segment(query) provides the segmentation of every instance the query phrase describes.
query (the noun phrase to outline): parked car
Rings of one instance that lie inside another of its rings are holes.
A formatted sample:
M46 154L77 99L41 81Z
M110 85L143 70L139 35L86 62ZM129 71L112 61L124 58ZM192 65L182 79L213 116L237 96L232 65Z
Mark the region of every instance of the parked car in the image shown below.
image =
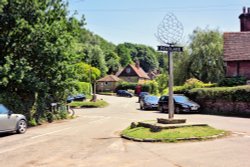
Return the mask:
M192 101L187 97L183 95L174 95L174 103L175 113L186 112L198 112L200 107L200 105ZM158 103L158 110L162 112L168 112L168 96L166 95L162 96L161 96Z
M140 92L139 96L138 97L138 102L140 103L142 97L143 99L143 96L148 95L149 95L149 92Z
M72 96L73 95L68 96L67 99L67 103L71 103L73 101L82 101L86 100L86 96L83 94L79 94Z
M149 95L145 95L145 97L144 95L140 101L140 109L146 110L147 109L156 109L158 108L158 104L159 98L156 96Z
M133 94L125 90L118 90L117 92L117 96L131 97L133 97Z
M16 131L16 132L21 134L26 132L27 128L27 120L25 116L20 114L15 114L10 110L2 104L0 104L0 133L5 132L12 132Z

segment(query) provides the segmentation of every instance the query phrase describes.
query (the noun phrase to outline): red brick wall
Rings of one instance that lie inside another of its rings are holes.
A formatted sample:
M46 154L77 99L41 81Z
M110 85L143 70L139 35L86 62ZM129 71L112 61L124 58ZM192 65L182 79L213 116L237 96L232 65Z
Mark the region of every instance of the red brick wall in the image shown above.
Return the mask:
M250 61L243 61L245 62L240 62L240 67L239 72L240 76L244 76L248 78L246 79L250 79Z
M226 75L228 77L238 76L237 75L237 62L227 62Z
M234 61L230 61L232 62L227 62L226 75L228 77L239 76L243 76L247 78L248 79L250 79L250 61L238 61L240 62Z

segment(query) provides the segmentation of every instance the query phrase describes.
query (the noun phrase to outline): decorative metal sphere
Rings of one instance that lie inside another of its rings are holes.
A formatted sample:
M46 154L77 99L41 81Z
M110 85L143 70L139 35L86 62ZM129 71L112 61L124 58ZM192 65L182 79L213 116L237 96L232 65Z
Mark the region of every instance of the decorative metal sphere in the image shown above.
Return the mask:
M183 34L183 27L182 23L178 20L174 14L170 13L168 13L164 18L161 23L160 23L158 27L156 36L160 42L161 42L168 45L174 45L178 43L182 38Z

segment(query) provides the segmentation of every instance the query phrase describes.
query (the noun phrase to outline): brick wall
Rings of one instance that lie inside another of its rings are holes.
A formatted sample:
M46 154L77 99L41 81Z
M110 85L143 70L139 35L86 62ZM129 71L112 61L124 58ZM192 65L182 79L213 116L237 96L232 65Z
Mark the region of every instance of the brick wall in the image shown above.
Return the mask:
M229 61L231 62L227 62L227 67L226 72L227 70L226 75L227 77L242 76L247 77L245 78L250 79L250 61Z

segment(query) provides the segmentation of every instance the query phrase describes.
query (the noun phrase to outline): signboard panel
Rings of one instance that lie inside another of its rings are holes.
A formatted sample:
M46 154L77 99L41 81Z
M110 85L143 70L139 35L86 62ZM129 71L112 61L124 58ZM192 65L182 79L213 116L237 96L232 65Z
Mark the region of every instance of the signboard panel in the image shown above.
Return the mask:
M169 51L170 48L172 52L183 52L183 47L175 46L169 47L171 46L158 46L158 51Z

